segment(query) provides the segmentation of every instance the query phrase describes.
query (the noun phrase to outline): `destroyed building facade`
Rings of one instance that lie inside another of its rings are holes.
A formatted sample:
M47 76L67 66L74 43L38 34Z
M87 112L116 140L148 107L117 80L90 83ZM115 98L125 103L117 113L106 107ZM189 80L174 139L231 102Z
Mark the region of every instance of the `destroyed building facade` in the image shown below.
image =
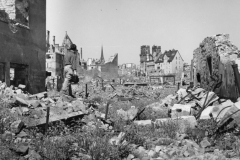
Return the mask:
M224 98L234 99L236 100L239 96L235 79L233 67L232 66L239 56L240 52L236 46L232 44L229 40L229 35L221 34L205 38L197 49L194 50L193 58L194 72L194 80L195 84L199 83L201 87L207 90L213 90L219 97Z
M116 54L112 56L102 65L101 66L101 77L107 79L113 79L118 78L119 74L118 76L118 53L116 53Z
M87 69L90 70L95 69L95 68L99 70L100 71L101 71L101 67L105 62L103 51L103 45L101 48L101 55L99 60L97 59L92 58L88 58L87 63Z
M31 93L35 93L39 92L44 91L45 83L45 69L46 39L46 0L36 0L32 1L22 0L12 0L10 1L0 0L0 49L1 47L0 56L0 80L6 82L8 86L12 85L17 86L20 84L26 85L27 90Z
M50 84L52 89L55 88L59 90L61 89L63 81L64 81L64 77L63 73L64 67L64 54L60 51L64 49L58 44L55 43L55 36L53 36L53 43L51 44L50 45L48 41L47 44L49 44L48 51L46 54L46 71L52 74L52 75L46 78L46 83ZM48 33L47 37L49 37L49 30Z
M144 46L141 46L140 57L140 64L141 72L147 75L147 74L153 70L154 70L154 61L153 56L150 52L150 46L146 45L142 45Z

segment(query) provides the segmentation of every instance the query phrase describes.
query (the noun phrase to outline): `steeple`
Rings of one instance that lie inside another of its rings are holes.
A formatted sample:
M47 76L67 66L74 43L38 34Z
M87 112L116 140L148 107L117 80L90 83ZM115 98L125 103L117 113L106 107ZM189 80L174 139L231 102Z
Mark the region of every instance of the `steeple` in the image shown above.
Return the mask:
M103 45L101 48L101 55L100 60L100 64L104 64L105 62L104 56L103 53Z
M64 37L62 45L64 47L69 48L71 44L73 44L70 38L67 33L67 30L65 36L66 37Z

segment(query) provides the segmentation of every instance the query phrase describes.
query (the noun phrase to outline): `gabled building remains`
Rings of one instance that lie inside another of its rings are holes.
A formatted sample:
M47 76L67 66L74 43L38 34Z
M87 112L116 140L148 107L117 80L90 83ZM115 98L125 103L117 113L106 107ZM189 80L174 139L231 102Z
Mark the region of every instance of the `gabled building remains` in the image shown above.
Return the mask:
M158 56L156 60L155 61L155 69L161 69L162 73L165 74L177 74L178 76L182 74L183 70L183 64L184 62L178 50L172 49L174 50L165 51L162 55Z
M55 89L60 90L62 86L62 84L64 80L64 71L63 73L64 67L64 56L71 44L73 44L72 40L70 38L67 33L67 31L65 35L61 47L60 45L55 43L55 36L53 36L53 43L51 44L49 43L49 39L50 33L48 30L47 38L48 36L47 41L48 51L46 54L46 71L52 74L50 75L52 76L47 77L46 82L48 88L51 89ZM83 65L85 65L80 63L83 63L82 54L82 48L80 52L81 53L77 52L77 62L78 66Z

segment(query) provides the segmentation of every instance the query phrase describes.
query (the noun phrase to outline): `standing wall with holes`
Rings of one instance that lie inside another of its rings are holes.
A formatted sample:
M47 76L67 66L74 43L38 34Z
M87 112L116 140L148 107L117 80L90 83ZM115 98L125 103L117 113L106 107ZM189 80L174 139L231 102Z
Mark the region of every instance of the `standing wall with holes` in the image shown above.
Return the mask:
M0 67L0 80L6 82L8 86L11 85L17 86L20 84L24 84L27 86L27 90L31 93L35 93L44 91L45 87L45 72L46 68L45 66L46 60L45 56L46 52L46 0L12 0L10 1L0 0Z
M207 90L211 90L218 84L219 87L214 90L217 95L223 98L229 98L235 101L239 96L232 67L232 65L239 56L240 52L236 46L232 44L229 40L229 35L225 35L219 34L221 35L217 35L205 38L196 50L194 50L193 58L194 66L194 78L195 84L200 83L201 87Z

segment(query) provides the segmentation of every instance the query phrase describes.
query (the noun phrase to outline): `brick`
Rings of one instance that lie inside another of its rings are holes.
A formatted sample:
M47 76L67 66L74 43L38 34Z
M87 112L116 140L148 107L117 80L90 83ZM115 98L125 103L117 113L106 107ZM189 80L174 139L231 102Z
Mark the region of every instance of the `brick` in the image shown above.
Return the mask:
M205 139L201 141L200 144L202 148L207 148L205 147L211 146L211 143L206 139Z
M24 126L24 122L23 122L20 120L13 122L10 127L12 132L16 134L18 134Z

